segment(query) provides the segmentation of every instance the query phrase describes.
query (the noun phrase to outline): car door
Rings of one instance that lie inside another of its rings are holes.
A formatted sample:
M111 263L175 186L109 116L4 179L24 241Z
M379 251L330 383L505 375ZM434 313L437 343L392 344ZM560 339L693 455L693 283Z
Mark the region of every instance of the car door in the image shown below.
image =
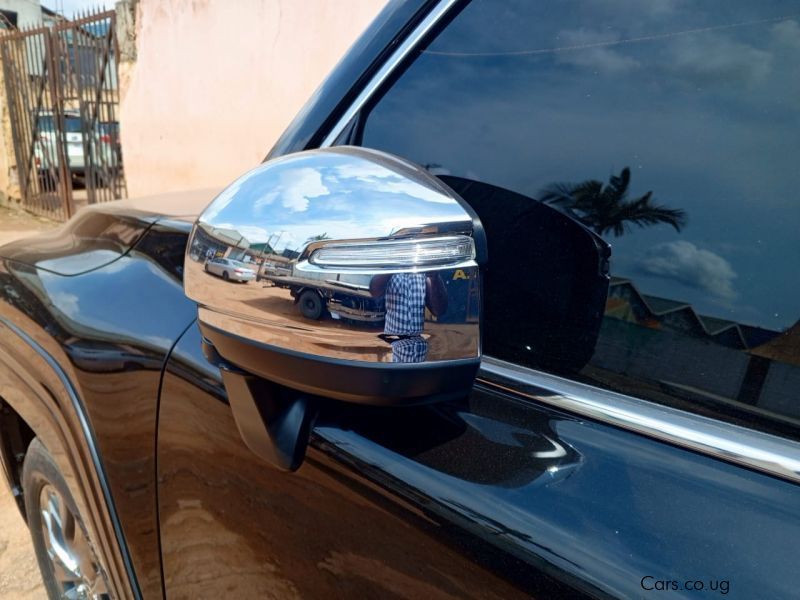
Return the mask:
M165 587L171 597L548 597L574 595L637 597L653 590L693 598L700 591L739 597L791 597L800 517L797 390L798 372L796 241L800 213L790 201L800 182L791 162L798 152L796 82L790 73L799 56L797 2L713 2L694 7L679 3L587 2L540 3L476 0L470 3L440 2L415 32L321 138L324 144L351 143L388 151L424 165L472 205L486 228L489 250L484 313L485 360L472 394L462 400L408 408L372 408L322 401L306 461L296 473L279 472L254 456L240 439L217 368L204 357L198 328L191 327L174 347L162 382L158 445L160 534Z

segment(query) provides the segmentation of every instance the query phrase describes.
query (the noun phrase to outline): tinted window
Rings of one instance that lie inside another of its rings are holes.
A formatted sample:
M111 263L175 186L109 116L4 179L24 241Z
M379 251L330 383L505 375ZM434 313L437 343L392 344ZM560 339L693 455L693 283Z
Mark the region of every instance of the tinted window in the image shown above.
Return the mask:
M796 168L800 149L800 1L667 0L519 1L476 0L466 7L365 114L359 143L401 155L426 166L458 191L479 213L489 236L490 265L487 280L485 353L537 368L557 371L599 386L793 436L800 421L800 285L796 270L800 260L800 169Z

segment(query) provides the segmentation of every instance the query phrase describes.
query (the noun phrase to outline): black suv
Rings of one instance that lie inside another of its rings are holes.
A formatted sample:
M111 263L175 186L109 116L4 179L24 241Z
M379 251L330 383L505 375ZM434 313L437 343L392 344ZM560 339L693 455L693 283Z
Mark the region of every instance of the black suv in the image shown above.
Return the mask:
M381 364L371 401L393 394L414 380L414 403L355 402L347 392L374 372L350 378L331 359L297 362L308 357L243 344L255 327L244 321L237 336L220 334L205 303L187 298L193 225L210 198L198 198L194 215L171 215L160 207L105 205L81 212L59 236L13 244L0 248L0 429L3 470L29 524L49 594L56 597L364 597L369 598L668 597L794 598L800 533L800 329L798 318L800 102L800 1L575 0L392 0L314 95L273 148L263 169L298 156L375 157L471 213L481 285L428 275L406 282L422 290L426 335L364 328L373 343L422 342L426 354L415 364ZM433 328L481 327L482 349L467 352L478 377L459 395L468 370L436 371L445 396L420 375L437 349ZM293 245L269 231L260 244L237 245L259 265L267 252L287 261L344 260L345 253L327 240L332 228L310 231ZM333 354L344 349L323 334L341 325L329 314L304 322L299 308L284 298L280 316L292 325L287 344L303 338ZM276 307L282 288L263 281L223 292L250 294L248 307ZM370 298L389 293L390 282L324 280ZM482 300L480 310L429 301L437 288Z

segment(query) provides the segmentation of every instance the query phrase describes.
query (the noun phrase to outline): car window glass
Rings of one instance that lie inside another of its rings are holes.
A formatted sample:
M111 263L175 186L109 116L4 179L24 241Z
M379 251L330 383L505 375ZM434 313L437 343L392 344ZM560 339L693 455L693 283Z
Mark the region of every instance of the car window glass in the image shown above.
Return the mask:
M37 127L40 132L52 132L54 129L53 117L49 116L39 116L37 119Z
M591 384L796 438L800 422L800 285L796 272L800 259L800 170L796 165L800 150L800 2L724 0L638 2L634 0L474 0L362 114L360 144L398 154L427 167L474 205L487 230L490 260L485 282L485 353L528 366L560 373Z
M66 117L64 121L65 123L65 130L70 133L79 133L82 131L80 118L74 117Z

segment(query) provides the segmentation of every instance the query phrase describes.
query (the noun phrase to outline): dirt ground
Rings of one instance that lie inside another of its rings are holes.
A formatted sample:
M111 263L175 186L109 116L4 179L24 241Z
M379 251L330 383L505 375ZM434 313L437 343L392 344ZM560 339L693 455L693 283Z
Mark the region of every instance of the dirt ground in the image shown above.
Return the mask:
M40 231L57 227L59 223L43 218L32 215L23 211L16 210L0 207L0 245L35 234Z
M45 599L46 595L42 582L27 528L9 491L3 482L0 488L0 600L22 600Z
M27 528L5 483L0 484L0 600L18 600L45 599L46 595L41 579ZM58 223L22 212L0 207L0 245L35 234L40 231L56 227Z

